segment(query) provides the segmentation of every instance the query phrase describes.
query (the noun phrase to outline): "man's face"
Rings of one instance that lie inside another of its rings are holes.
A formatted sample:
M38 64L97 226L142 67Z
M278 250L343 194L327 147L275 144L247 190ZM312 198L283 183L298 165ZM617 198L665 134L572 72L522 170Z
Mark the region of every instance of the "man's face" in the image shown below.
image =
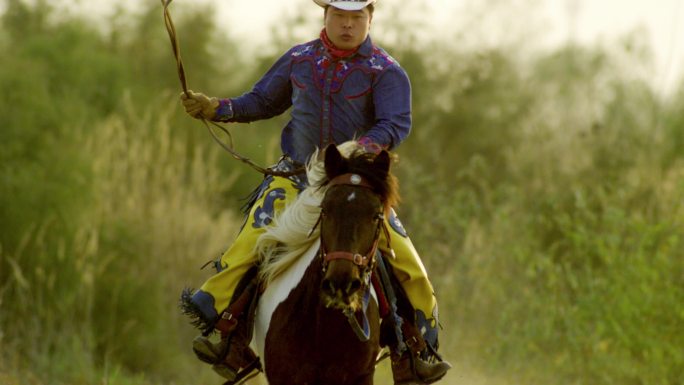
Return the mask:
M353 49L361 45L367 37L369 33L372 17L367 7L357 11L346 11L330 6L327 10L325 16L325 26L328 36L332 42L337 48L346 50Z

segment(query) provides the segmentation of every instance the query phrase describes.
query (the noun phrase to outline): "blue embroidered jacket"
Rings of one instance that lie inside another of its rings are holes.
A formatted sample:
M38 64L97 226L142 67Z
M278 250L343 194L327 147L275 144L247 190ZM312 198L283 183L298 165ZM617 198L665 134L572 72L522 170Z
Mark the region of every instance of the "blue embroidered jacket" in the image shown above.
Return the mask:
M215 120L229 122L249 122L282 114L292 106L291 119L282 131L281 146L283 153L296 161L305 163L316 147L321 148L332 142L338 144L349 140L363 138L388 149L394 148L409 134L411 126L411 91L408 76L398 63L382 49L373 45L369 36L352 57L336 60L331 58L320 39L296 46L283 55L255 85L251 91L239 97L221 100Z

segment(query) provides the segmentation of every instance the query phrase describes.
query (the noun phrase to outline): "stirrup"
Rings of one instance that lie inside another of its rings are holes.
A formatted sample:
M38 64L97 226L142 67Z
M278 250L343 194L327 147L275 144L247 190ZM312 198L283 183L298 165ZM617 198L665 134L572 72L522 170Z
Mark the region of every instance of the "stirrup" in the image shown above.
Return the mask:
M200 360L204 362L212 365L212 369L219 375L227 380L224 384L229 385L237 384L250 378L258 374L262 369L259 357L247 345L243 349L243 353L247 353L253 359L244 366L236 362L232 362L232 366L227 360L230 352L230 343L224 339L216 343L211 342L206 336L198 336L193 341L193 351ZM250 375L255 369L257 372Z
M219 369L219 365L234 374L234 379L229 379L222 385L234 385L241 384L246 381L254 377L259 374L262 370L260 359L257 357L254 361L241 370L236 373L236 372L223 363L214 365L212 369L225 378L228 378L222 374L222 369Z
M408 350L392 360L392 372L395 385L424 385L431 384L440 380L445 376L448 370L452 368L451 364L442 360L424 360L419 356Z

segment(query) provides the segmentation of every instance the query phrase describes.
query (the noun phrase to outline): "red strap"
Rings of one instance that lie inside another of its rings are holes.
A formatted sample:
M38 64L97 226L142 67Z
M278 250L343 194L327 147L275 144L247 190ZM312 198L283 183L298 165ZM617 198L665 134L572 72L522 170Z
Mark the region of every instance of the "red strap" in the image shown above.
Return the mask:
M252 283L246 287L238 298L221 314L221 318L215 323L215 329L219 330L224 335L232 332L238 323L238 319L242 314L254 294L254 283Z
M378 301L379 313L381 319L386 317L390 312L390 307L381 284L375 272L371 276L371 282L375 290Z
M324 254L324 260L327 262L338 259L348 260L352 262L356 265L363 267L367 266L370 261L368 257L357 253L353 253L344 251L335 251Z
M238 322L237 317L227 311L222 313L221 318L217 321L215 325L215 329L219 330L221 332L221 336L224 337L231 333L236 327Z

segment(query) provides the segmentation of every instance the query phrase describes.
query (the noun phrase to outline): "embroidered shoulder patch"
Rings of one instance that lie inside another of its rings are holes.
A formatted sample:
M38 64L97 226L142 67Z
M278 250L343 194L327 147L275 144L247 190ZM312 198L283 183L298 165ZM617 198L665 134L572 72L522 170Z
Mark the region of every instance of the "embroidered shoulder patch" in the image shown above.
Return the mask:
M368 66L375 70L382 71L388 67L396 62L396 60L390 56L383 50L377 47L373 47L373 52L368 61Z
M310 43L303 44L295 47L291 50L291 56L297 58L297 57L306 56L313 56L315 49L314 45L311 41Z

